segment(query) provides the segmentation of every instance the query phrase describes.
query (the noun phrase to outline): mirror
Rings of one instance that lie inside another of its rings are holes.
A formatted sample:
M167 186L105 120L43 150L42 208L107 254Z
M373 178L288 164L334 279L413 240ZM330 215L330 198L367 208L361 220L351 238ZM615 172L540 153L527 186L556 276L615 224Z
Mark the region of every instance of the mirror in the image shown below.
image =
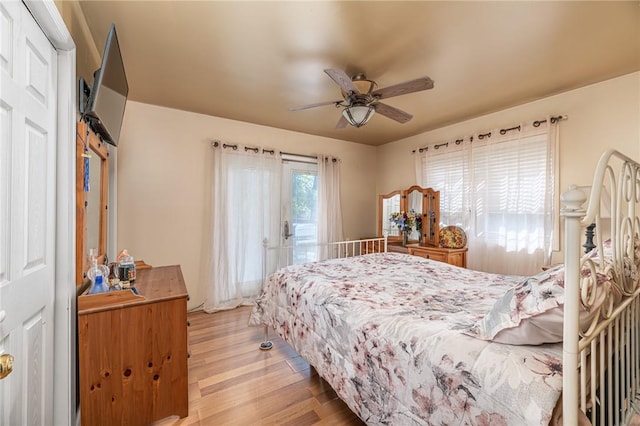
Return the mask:
M392 213L401 211L401 199L402 195L400 190L384 195L379 195L379 210L381 214L378 219L378 223L379 235L382 236L386 232L390 239L400 239L400 233L397 227L392 224L388 219Z
M402 237L397 227L389 219L391 213L404 211L409 212L412 210L418 215L422 215L422 225L421 229L413 229L409 235L409 242L414 243L418 243L428 246L438 246L439 230L439 192L429 188L423 188L419 186L412 186L406 190L399 190L383 195L379 195L378 215L378 235L382 236L386 231L390 241L399 241Z
M407 206L406 211L410 212L413 211L417 215L423 216L423 203L424 199L423 192L422 188L418 186L413 186L408 189L407 193ZM409 236L409 240L419 241L421 238L422 229L413 228Z
M77 125L76 144L76 285L81 285L85 278L85 274L90 265L89 250L93 248L98 249L99 263L105 263L107 246L106 238L108 203L108 148L95 133L88 129L86 123L80 121ZM87 157L89 166L88 175L88 191L85 191L85 161Z
M101 171L102 159L92 150L89 162L89 180L90 190L86 195L87 201L85 219L86 224L85 235L85 246L88 249L99 247L100 215L100 195Z

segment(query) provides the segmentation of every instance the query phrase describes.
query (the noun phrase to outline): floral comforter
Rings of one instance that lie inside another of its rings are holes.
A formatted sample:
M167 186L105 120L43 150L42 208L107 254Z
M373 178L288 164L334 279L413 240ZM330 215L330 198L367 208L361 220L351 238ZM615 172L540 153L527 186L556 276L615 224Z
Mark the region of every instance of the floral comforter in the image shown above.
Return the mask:
M269 324L306 359L360 418L368 424L410 425L415 424L440 425L503 425L548 424L561 391L562 344L534 346L513 346L479 340L464 333L491 309L494 301L523 278L476 272L413 256L394 253L378 253L349 258L296 265L281 269L269 277L251 313L250 325Z

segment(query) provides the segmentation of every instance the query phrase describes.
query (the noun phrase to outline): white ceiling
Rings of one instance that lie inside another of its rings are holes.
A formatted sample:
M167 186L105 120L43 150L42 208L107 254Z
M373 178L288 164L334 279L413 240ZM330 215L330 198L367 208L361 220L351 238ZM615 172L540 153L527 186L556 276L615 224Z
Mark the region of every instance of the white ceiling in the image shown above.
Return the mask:
M477 116L640 70L640 1L472 2L273 1L81 1L82 10L98 48L102 51L111 22L116 24L130 88L130 100L371 145L379 145ZM404 125L377 114L364 128L334 129L341 112L332 105L299 111L288 111L289 107L341 99L339 87L322 71L326 68L344 69L349 76L362 71L381 88L423 76L430 76L436 84L433 89L392 98L384 102L414 115L414 119Z

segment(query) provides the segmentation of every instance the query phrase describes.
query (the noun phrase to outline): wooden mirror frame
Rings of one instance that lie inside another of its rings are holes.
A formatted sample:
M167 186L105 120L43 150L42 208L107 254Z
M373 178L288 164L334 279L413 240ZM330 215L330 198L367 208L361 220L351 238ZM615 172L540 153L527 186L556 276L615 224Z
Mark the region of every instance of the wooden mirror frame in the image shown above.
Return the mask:
M439 244L439 233L440 213L439 192L429 188L425 188L415 185L405 190L397 190L383 195L379 195L378 210L378 235L382 237L384 228L383 223L383 206L384 200L400 195L400 211L408 211L408 194L414 191L419 191L422 195L422 208L423 224L428 224L427 228L423 225L423 232L418 243L424 245L437 247ZM394 236L389 235L388 241L401 241L402 235Z
M84 191L84 171L85 145L89 155L96 155L101 159L99 192L100 196L98 228L98 263L104 263L106 259L107 241L108 199L108 189L109 171L108 159L109 155L107 145L83 122L78 122L76 137L76 285L83 284L90 264L88 252L91 247L86 247L87 233L87 210L89 193Z
M436 247L439 246L439 236L440 214L440 202L439 191L436 191L431 188L423 188L423 223L429 223L429 233L423 232L421 243L428 246L432 246ZM423 225L423 231L426 229Z

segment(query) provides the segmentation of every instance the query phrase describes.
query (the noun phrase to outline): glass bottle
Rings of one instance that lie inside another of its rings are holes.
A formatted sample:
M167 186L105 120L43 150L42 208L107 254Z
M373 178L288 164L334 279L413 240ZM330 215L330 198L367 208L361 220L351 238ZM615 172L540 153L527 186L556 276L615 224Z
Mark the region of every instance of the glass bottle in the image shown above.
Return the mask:
M131 286L134 282L136 278L136 272L134 260L132 256L128 252L125 248L118 256L118 276L120 280L123 287L124 288Z
M96 294L110 291L109 290L109 286L105 283L104 277L101 270L97 269L95 272L96 274L92 282L92 286L90 288L88 294Z
M100 289L106 289L102 291L109 291L108 290L108 285L105 281L105 279L108 275L108 267L105 265L98 265L98 257L96 249L90 249L89 254L91 261L91 266L87 272L87 277L91 282L91 286L88 294L93 294L101 291L91 291L98 283L98 276L100 283Z

